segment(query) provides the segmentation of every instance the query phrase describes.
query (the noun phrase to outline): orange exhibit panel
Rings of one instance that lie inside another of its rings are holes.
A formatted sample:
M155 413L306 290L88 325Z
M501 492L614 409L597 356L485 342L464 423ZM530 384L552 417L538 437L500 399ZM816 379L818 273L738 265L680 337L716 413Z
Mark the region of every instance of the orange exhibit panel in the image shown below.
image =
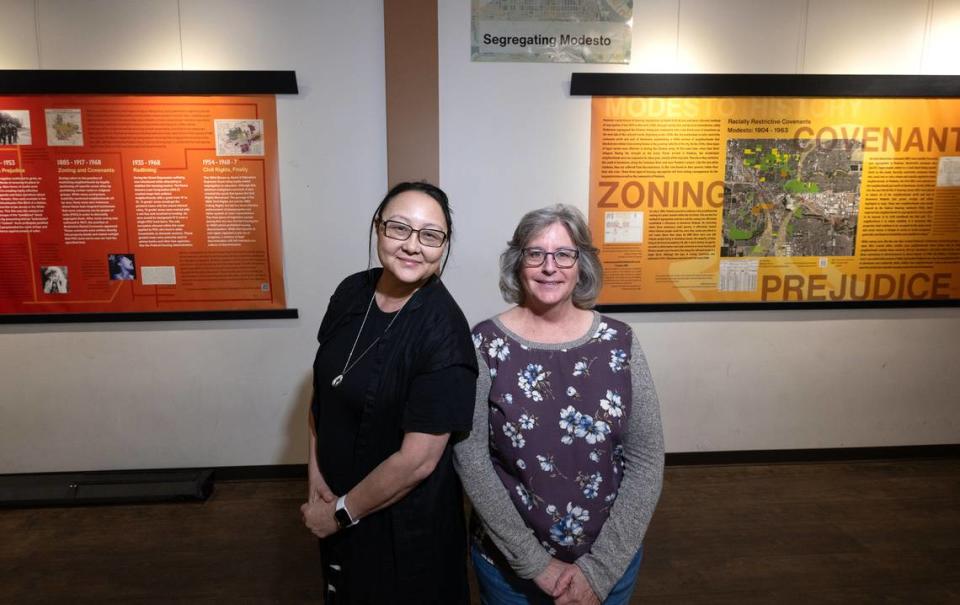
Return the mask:
M285 309L279 198L276 104L274 95L224 96L177 95L49 94L0 96L0 314L82 314Z
M606 272L600 304L617 306L642 305L820 305L955 305L960 299L960 97L960 79L878 80L870 77L794 77L788 80L756 76L744 81L751 92L772 86L771 95L736 94L736 77L649 77L639 82L676 88L687 95L593 96L589 222ZM931 95L921 98L922 87L908 97L897 97L914 84L931 87ZM698 90L683 89L690 81L707 83ZM935 99L937 91L956 94Z

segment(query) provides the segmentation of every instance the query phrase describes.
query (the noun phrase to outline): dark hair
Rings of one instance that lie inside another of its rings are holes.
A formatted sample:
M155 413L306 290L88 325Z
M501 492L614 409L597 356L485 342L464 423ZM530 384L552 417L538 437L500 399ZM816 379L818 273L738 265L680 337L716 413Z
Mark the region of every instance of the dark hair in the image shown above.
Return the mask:
M578 261L578 280L572 295L572 302L577 308L588 309L593 307L602 285L603 272L598 253L598 249L593 246L592 239L586 220L578 209L569 205L558 204L528 212L521 219L506 250L500 255L500 289L504 299L507 303L524 304L525 294L519 277L522 266L522 250L531 240L552 224L561 224L568 232L574 244L580 253Z
M371 252L373 235L377 228L377 224L384 209L391 200L400 194L410 191L416 191L426 194L437 202L442 210L447 227L447 246L446 255L440 269L441 275L449 259L453 235L452 213L447 195L438 187L426 181L416 181L414 182L401 182L392 187L381 201L373 213L368 240L368 267L371 266L372 257Z

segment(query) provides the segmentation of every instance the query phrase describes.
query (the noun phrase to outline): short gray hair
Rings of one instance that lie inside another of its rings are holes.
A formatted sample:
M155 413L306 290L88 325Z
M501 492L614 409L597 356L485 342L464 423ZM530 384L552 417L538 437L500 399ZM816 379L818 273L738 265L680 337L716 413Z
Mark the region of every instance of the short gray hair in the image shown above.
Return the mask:
M504 299L508 303L523 304L525 293L520 282L519 275L522 268L522 250L538 234L553 224L558 223L565 227L579 252L578 267L578 280L572 295L572 302L579 309L589 309L593 307L602 285L602 267L598 255L598 250L593 246L591 234L582 213L575 207L562 204L558 204L529 212L522 217L514 232L506 250L500 255L500 275L499 286Z

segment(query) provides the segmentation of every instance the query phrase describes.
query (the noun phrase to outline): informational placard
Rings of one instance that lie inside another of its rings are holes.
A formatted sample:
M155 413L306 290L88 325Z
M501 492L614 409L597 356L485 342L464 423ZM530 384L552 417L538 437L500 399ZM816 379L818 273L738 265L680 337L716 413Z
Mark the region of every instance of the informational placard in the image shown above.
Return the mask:
M0 314L54 314L285 309L281 246L275 97L271 95L233 96L58 95L0 96Z
M474 61L548 62L571 63L629 63L632 35L633 0L570 0L545 2L541 0L472 0L472 35L471 56Z
M960 299L960 98L702 97L594 97L592 111L590 204L589 221L606 272L601 304L790 303L868 301L955 301Z

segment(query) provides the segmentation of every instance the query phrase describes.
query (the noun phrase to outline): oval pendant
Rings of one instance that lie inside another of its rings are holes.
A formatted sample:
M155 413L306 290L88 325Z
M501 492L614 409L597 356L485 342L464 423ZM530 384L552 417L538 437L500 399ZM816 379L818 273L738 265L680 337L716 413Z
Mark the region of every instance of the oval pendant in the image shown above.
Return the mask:
M337 376L336 376L331 383L332 386L335 387L339 386L343 379L343 375L341 374Z

